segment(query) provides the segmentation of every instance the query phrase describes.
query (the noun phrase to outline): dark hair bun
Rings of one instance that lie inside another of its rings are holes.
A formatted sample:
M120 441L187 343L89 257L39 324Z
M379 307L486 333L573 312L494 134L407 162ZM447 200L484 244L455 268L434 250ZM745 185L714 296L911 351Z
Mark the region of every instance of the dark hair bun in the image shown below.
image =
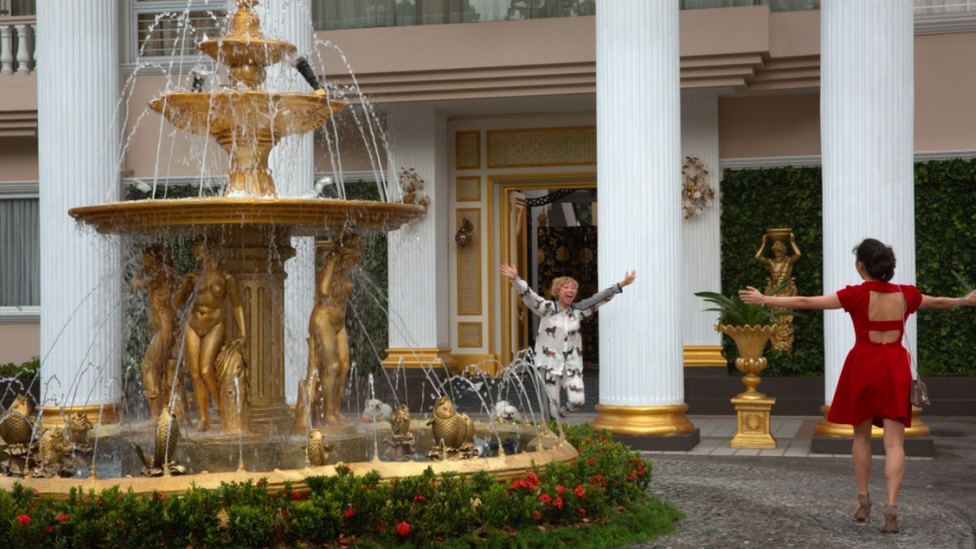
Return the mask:
M875 239L867 238L854 249L858 261L862 262L871 278L885 282L889 281L893 278L896 261L892 248Z

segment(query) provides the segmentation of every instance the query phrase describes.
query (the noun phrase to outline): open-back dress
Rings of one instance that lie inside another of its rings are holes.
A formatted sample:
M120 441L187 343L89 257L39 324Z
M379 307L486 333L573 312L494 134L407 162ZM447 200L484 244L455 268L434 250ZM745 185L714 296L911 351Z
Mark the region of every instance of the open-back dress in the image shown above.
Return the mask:
M909 285L898 285L877 281L867 281L857 286L849 286L837 292L843 309L850 314L854 326L856 341L845 361L830 407L827 420L832 423L857 425L871 418L874 425L881 427L885 418L899 421L907 427L911 427L911 407L909 400L912 378L909 354L902 344L905 320L920 307L922 296L916 287ZM902 320L872 321L868 316L871 292L890 293L903 292L907 306ZM873 331L894 331L899 331L899 340L887 343L877 343L870 340L869 334Z

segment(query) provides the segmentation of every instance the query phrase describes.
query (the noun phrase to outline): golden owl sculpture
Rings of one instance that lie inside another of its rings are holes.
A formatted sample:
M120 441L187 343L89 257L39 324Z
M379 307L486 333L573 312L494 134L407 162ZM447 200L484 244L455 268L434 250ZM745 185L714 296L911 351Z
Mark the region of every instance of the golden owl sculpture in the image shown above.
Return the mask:
M87 449L91 447L87 443L89 430L94 427L87 415L83 412L75 412L70 414L66 420L69 441L75 449Z
M38 446L37 466L31 471L34 477L44 478L59 475L65 477L73 476L75 470L64 460L69 449L64 433L61 429L48 429L43 434Z
M411 421L409 409L406 404L400 404L396 409L390 418L391 428L394 435L402 436L409 433Z
M442 444L445 448L459 449L467 443L472 443L475 431L473 421L465 414L459 414L454 407L452 400L447 396L442 396L436 399L433 410L433 417L428 423L432 428L435 444Z

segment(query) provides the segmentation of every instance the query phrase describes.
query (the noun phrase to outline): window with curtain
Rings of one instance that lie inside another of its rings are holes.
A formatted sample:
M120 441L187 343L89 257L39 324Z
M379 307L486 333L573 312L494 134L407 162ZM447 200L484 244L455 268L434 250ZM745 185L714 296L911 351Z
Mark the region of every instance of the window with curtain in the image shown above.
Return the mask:
M23 16L31 16L36 15L36 0L0 0L0 16L12 16L16 17Z
M25 199L0 199L0 306L11 307L40 306L39 218L38 199L34 198Z

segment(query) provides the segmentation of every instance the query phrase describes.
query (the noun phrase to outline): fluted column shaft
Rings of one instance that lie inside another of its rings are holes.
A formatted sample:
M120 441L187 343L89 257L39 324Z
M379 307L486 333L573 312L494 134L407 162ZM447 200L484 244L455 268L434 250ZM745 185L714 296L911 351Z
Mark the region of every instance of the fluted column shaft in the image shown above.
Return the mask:
M297 399L297 384L306 374L308 351L307 343L309 318L314 304L314 282L315 276L314 237L296 237L291 239L291 245L295 250L295 257L285 264L286 277L284 286L285 310L284 344L285 360L285 394L288 402L294 404ZM314 185L314 133L287 138L273 150L269 160L279 195L283 197L298 197L312 190ZM295 44L299 55L308 55L311 50L313 38L310 9L307 0L264 0L258 7L265 35ZM277 91L293 91L309 94L313 91L296 70L286 61L269 70L267 86Z
M70 208L119 200L119 30L118 3L114 0L39 0L37 12L38 27L43 29L43 40L38 45L44 59L44 70L38 72L38 129L41 278L41 348L42 402L47 406L84 406L113 405L120 402L121 388L120 260L118 239L99 236L80 229L67 213Z
M704 346L721 346L721 334L714 329L717 319L716 312L704 312L705 303L693 293L700 291L721 292L721 256L719 194L719 182L722 176L719 170L718 133L718 97L714 92L692 91L683 94L681 98L681 145L682 161L686 156L698 157L708 172L707 181L716 192L712 207L704 209L703 213L682 221L682 244L683 260L682 277L685 281L685 289L682 293L681 310L683 314L683 340L685 345ZM723 359L715 364L725 364Z
M684 403L681 321L684 286L681 280L681 240L680 183L681 161L678 3L674 2L649 2L642 0L623 0L603 3L596 17L598 179L600 198L598 256L601 288L620 281L627 270L637 270L637 282L600 311L600 404L619 406L658 406Z
M432 107L424 105L390 105L388 117L389 157L387 168L391 186L395 185L401 168L413 168L425 182L425 187L417 196L428 195L430 199L427 214L415 222L389 234L388 256L389 264L389 344L391 349L415 349L419 350L450 349L449 329L448 270L448 203L449 189L446 170L446 118Z
M893 247L897 258L896 283L915 283L913 159L913 0L823 0L822 5L821 101L823 169L824 291L830 293L846 286L860 283L851 249L866 237L875 238ZM846 355L855 341L848 317L841 310L825 314L825 401L831 403ZM914 320L908 325L910 341L914 341Z

